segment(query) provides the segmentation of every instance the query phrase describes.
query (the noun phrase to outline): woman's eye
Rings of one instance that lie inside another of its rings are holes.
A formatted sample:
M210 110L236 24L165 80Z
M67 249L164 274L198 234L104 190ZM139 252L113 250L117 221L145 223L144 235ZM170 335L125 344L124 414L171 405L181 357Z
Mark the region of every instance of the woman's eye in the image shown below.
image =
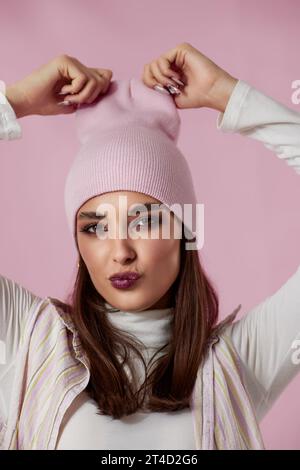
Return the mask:
M160 217L153 216L155 217L147 216L149 217L144 217L140 219L136 222L132 222L131 227L138 225L139 225L143 222L146 221L146 225L141 225L142 229L146 227L147 229L148 225L155 226L162 222ZM103 226L105 225L94 223L96 224L91 224L83 227L80 231L85 232L89 234L93 234L97 233L95 232L96 230L101 231L103 231L103 227L107 227L107 225ZM90 231L90 229L92 229L95 228L95 231ZM105 232L108 230L104 230ZM148 223L151 222L151 224ZM98 225L98 230L97 228Z
M84 232L85 232L89 234L93 234L95 233L94 231L90 232L89 229L93 228L94 226L96 231L97 230L97 224L99 228L98 229L99 230L101 229L102 230L103 225L99 224L96 223L96 224L91 224L84 227L79 231Z
M145 226L142 226L143 229L146 225L146 229L147 228L149 224L150 221L152 226L156 226L160 221L160 218L158 217L149 216L147 217L146 217L139 219L137 223L133 223L132 226L138 225L142 222L140 221L145 221L147 222Z

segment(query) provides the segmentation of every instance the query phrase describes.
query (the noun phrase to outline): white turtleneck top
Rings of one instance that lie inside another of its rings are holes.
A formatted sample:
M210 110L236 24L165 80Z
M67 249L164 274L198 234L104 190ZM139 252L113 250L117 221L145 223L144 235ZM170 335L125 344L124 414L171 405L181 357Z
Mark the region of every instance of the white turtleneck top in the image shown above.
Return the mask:
M263 418L278 397L300 370L300 354L296 354L300 347L300 265L280 289L226 328L226 333L231 339L240 357L244 384L251 398L259 421ZM108 416L96 414L97 410L95 402L83 391L74 400L64 415L56 445L56 449L196 449L191 410L189 408L178 412L148 413L139 412L117 421ZM293 168L296 173L300 175L300 114L276 101L240 80L234 88L224 112L218 115L217 128L225 132L236 132L260 141ZM20 320L29 310L37 296L24 287L0 275L0 420L7 412L7 405L13 385L14 367L21 337ZM171 332L170 326L173 313L172 308L148 310L134 313L116 310L108 313L110 319L116 326L133 334L144 343L143 353L147 362L155 350L167 342ZM10 105L0 93L0 139L12 139L21 137L21 131ZM1 349L5 343L6 361L1 363ZM142 372L142 367L139 361L135 365Z
M189 408L174 413L170 412L138 412L120 419L114 419L109 416L96 414L97 408L93 399L84 391L75 399L66 413L61 426L57 449L127 449L133 446L137 449L196 449L195 444L192 416ZM170 324L174 315L171 308L165 309L152 309L135 313L117 310L108 314L111 322L119 328L134 335L145 344L143 355L147 363L156 350L163 346L169 339L171 331ZM134 365L140 372L140 385L144 379L144 369L140 360L136 360ZM105 305L112 307L109 303Z

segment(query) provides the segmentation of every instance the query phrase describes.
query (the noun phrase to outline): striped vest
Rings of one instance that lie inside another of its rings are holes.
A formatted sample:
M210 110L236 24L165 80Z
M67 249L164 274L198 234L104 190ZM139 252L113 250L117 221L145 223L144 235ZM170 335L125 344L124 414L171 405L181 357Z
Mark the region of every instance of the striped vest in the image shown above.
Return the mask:
M89 361L81 345L80 339L71 318L53 298L42 299L33 306L25 320L21 345L18 356L8 418L5 422L0 423L0 449L49 450L55 449L59 430L64 414L76 396L86 388L90 378ZM242 382L239 360L229 337L222 333L228 322L233 321L241 305L235 311L219 324L210 342L203 364L199 369L191 398L191 409L194 425L196 449L264 449L264 445L251 401Z

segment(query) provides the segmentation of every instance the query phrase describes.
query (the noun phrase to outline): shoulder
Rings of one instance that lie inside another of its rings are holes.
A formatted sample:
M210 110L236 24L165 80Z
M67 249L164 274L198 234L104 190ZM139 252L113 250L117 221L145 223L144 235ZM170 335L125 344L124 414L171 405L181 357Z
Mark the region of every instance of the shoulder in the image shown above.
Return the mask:
M28 339L33 336L36 337L41 337L46 330L49 334L50 331L57 332L62 329L69 329L69 322L71 323L65 304L57 299L49 297L41 298L33 304L29 314L26 319L23 330L24 332L24 337Z

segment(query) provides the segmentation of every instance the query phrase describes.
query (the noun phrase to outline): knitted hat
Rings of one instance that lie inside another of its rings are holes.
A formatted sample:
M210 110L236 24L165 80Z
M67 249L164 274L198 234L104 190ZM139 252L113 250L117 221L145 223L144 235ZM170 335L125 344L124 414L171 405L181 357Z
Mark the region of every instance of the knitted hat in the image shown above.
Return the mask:
M145 85L142 80L132 78L127 80L112 80L107 92L93 103L79 106L75 114L78 137L81 145L66 178L64 195L67 220L72 237L76 238L76 219L78 210L88 199L107 192L122 190L140 192L155 198L168 207L183 222L185 203L195 207L196 200L191 173L183 155L176 145L178 140L180 124L179 113L171 95L163 94ZM188 230L193 231L193 225L189 222L185 224Z

